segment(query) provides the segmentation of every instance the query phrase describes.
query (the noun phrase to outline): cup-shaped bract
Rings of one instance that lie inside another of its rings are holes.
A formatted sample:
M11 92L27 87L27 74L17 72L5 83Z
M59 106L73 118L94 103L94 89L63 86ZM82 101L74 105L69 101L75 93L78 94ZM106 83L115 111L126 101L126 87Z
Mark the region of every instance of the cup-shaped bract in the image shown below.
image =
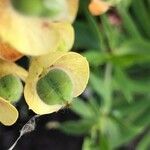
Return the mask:
M35 58L33 58L29 69L29 73L26 81L24 93L25 97L25 99L29 107L29 109L32 109L35 113L40 114L46 114L50 113L55 112L64 107L69 103L70 103L73 97L77 97L78 96L83 92L86 87L89 77L89 65L87 61L84 57L79 54L72 52L55 52L51 53L47 54L49 55L42 56ZM46 88L51 87L49 88L51 89L47 90L47 94L44 93L46 93L45 89L41 90L43 83L43 88L45 87ZM44 95L47 102L46 103L43 97ZM41 83L41 79L46 80L42 82ZM43 90L44 94L42 96L42 92ZM36 86L40 86L41 84L41 88L39 87ZM48 95L51 94L50 96Z
M18 117L18 112L16 108L11 104L10 103L10 102L0 97L0 122L5 125L8 126L9 126L15 123Z
M0 34L1 42L7 43L13 48L19 52L25 55L36 56L47 54L47 53L58 50L61 42L62 45L62 40L63 40L66 48L62 49L67 52L72 47L74 39L74 34L73 29L71 24L74 19L75 18L78 6L78 0L74 0L74 2L70 0L66 0L66 4L68 9L68 11L64 17L57 18L56 20L54 19L40 17L26 16L18 12L13 8L10 0L0 0ZM71 5L74 3L75 4L75 8ZM64 34L67 39L64 39Z

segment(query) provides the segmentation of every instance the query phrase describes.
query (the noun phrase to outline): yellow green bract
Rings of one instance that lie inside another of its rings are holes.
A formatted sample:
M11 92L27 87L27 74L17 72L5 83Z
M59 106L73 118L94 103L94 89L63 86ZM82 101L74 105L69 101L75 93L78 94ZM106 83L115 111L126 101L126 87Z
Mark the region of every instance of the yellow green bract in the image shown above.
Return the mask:
M9 126L15 123L18 117L18 112L16 108L14 106L4 99L0 97L0 122L5 125L8 126Z
M54 69L60 69L65 71L71 79L73 84L73 97L76 97L81 94L84 90L87 84L89 76L89 66L87 60L82 56L76 53L72 52L54 52L47 55L38 57L33 59L31 63L31 65L29 69L29 74L27 78L24 93L26 101L29 106L29 109L32 109L35 113L40 114L46 114L58 111L60 108L65 107L66 104L58 105L48 105L42 101L37 92L37 83L40 77L46 74L49 70Z
M1 41L7 43L21 53L26 55L37 56L49 53L49 52L56 51L62 43L62 40L64 37L63 47L68 47L66 49L62 49L66 51L70 49L68 49L72 47L74 36L74 34L71 23L73 21L76 14L78 4L76 3L79 2L75 0L75 2L67 1L69 4L74 3L75 3L75 7L70 5L72 9L70 10L69 19L62 18L62 20L57 21L59 22L54 22L47 18L31 17L20 14L16 11L14 9L11 4L10 0L0 0L0 35ZM65 45L64 44L69 44L69 46ZM69 9L71 8L68 5Z

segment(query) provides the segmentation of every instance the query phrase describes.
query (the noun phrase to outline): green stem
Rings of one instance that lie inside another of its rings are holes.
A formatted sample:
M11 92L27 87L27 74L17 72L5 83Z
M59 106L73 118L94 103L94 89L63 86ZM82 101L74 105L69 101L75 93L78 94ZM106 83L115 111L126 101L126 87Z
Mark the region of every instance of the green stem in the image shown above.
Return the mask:
M106 65L105 73L104 82L105 94L103 98L104 98L103 107L104 110L102 111L107 114L108 113L110 112L112 104L112 91L111 87L112 79L112 64L108 62Z

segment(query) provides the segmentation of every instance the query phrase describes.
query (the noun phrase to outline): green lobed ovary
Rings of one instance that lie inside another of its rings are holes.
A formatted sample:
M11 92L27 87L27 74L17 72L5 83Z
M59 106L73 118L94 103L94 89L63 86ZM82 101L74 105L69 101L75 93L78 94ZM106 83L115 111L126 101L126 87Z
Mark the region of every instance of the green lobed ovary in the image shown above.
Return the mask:
M60 69L52 69L43 77L38 81L37 86L37 92L39 96L45 103L50 105L57 104L63 104L68 103L72 100L73 90L73 84L70 78L67 74L67 73Z
M17 102L20 98L22 94L23 88L23 86L21 80L17 77L13 75L7 75L0 78L0 97L1 97L11 102L12 103Z

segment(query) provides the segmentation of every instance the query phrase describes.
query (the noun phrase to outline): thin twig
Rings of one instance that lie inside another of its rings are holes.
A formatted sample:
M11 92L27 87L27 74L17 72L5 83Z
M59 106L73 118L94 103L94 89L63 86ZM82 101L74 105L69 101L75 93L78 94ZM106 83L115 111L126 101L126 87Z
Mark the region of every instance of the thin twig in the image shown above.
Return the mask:
M16 145L22 136L35 130L36 124L35 119L39 117L41 115L36 115L34 116L24 125L20 131L20 134L16 141L14 143L8 150L13 150Z

